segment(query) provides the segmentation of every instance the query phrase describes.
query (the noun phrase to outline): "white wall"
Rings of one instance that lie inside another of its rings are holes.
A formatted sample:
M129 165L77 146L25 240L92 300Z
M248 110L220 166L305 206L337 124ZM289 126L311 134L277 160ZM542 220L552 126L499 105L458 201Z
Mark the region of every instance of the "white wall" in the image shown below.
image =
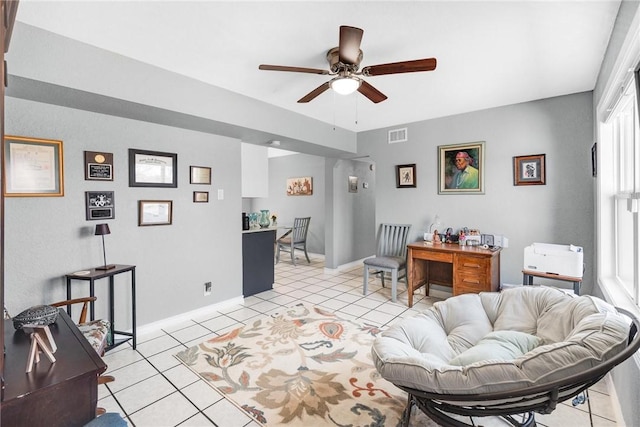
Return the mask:
M583 289L587 294L593 288L593 202L590 147L593 143L592 128L592 92L578 94L531 102L408 124L409 141L405 143L387 144L388 128L358 134L359 155L369 155L376 164L376 222L413 223L412 240L420 239L438 213L444 226L456 230L462 227L476 228L485 233L505 234L509 239L509 248L503 250L501 256L501 279L503 283L522 283L523 248L533 242L575 244L584 247L586 264ZM485 194L463 195L438 195L438 145L466 143L485 140ZM546 154L546 186L513 186L513 156ZM417 163L417 188L396 188L395 165Z
M115 191L115 219L104 221L110 224L111 234L105 237L108 263L137 265L137 306L138 326L240 296L242 292L240 198L240 141L229 138L7 97L6 102L6 133L13 135L63 140L65 196L59 197L5 198L5 301L11 312L16 313L30 306L66 299L64 274L100 265L102 261L101 239L93 234L97 222L85 220L85 191ZM128 147L178 153L178 189L128 187ZM157 200L173 200L173 225L138 227L138 200ZM114 153L114 182L101 182L84 180L84 150ZM119 327L129 326L129 276L124 274L115 281L118 294L116 318L124 322ZM189 165L212 166L212 186L189 185ZM106 279L95 284L100 302L96 305L97 315L106 316ZM194 190L210 192L210 203L192 203L192 195ZM73 296L88 295L88 282L73 282ZM213 281L213 294L207 297L203 296L203 283ZM217 189L224 189L225 200L217 200Z

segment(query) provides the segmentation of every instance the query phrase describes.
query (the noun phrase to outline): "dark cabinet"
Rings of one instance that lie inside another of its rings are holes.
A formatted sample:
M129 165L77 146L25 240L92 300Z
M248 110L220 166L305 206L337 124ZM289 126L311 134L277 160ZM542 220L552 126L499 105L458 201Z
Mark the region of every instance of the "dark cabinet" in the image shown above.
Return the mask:
M275 230L258 230L243 233L242 241L243 263L243 295L246 297L268 290L272 289L274 281L274 260Z

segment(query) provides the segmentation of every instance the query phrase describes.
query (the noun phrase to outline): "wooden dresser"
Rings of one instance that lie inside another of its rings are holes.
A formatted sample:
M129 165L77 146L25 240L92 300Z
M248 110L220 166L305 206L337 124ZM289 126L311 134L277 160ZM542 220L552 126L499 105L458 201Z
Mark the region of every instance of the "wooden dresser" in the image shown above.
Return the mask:
M82 426L94 418L98 396L97 377L106 370L106 365L79 330L64 310L60 310L56 323L50 326L51 333L57 345L56 362L52 365L45 355L41 355L40 361L29 374L25 373L30 343L30 336L21 331L15 331L10 320L4 321L5 347L5 387L0 405L1 425L10 426L50 427L55 426Z
M427 242L417 242L408 245L407 261L408 289L408 304L411 308L413 304L413 295L416 289L424 285L428 296L430 284L435 284L452 287L453 296L467 293L476 293L484 291L498 291L500 282L500 247L494 250L482 248L478 246L461 246L457 244L439 244Z

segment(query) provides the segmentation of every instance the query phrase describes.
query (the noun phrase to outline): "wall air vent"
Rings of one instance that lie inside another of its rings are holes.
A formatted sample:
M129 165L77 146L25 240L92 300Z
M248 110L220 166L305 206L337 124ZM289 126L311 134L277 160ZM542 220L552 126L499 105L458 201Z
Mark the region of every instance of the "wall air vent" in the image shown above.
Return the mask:
M407 128L400 128L402 129L398 129L390 130L388 133L388 143L390 144L404 142L408 141L408 133Z

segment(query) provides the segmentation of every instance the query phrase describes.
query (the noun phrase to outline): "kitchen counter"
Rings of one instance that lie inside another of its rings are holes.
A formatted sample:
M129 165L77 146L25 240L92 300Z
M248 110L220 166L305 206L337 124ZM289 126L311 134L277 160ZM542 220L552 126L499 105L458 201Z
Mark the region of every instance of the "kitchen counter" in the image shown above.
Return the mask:
M246 297L268 290L272 289L274 281L274 251L277 227L269 227L267 228L258 228L250 230L243 230L242 241L243 265L243 295Z
M243 234L259 232L270 231L275 231L275 230L284 228L285 227L274 226L270 226L266 228L255 228L247 230L242 230L242 232Z

